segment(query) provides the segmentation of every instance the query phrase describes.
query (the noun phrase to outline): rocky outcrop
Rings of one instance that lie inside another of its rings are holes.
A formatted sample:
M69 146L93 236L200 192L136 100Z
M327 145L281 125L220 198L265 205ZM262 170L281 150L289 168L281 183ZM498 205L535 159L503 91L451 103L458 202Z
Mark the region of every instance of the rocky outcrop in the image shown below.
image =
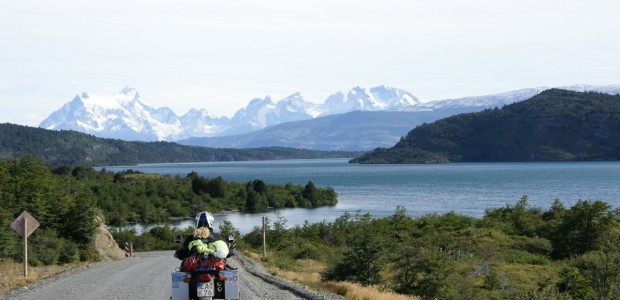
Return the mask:
M108 261L121 259L125 257L125 253L123 249L120 248L109 231L107 230L104 219L98 216L97 219L99 226L96 230L94 244L95 242L95 248L100 257L102 261Z

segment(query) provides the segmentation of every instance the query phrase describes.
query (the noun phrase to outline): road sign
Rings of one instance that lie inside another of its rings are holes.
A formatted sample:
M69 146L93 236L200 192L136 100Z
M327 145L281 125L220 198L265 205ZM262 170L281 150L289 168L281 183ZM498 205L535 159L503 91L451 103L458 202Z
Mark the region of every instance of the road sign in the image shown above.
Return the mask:
M39 222L26 211L23 211L13 222L10 226L14 230L22 237L26 236L27 237L39 227ZM24 235L24 228L26 228L26 235ZM26 220L26 226L24 226L24 220Z

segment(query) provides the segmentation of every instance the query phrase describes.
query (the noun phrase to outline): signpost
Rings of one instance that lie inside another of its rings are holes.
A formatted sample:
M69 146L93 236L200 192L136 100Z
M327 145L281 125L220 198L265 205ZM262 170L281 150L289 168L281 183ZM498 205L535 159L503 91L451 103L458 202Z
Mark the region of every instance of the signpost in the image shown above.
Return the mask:
M24 277L28 278L28 271L27 266L28 262L27 255L27 237L39 227L39 222L26 211L24 210L13 222L10 226L14 230L21 236L23 237L24 267Z

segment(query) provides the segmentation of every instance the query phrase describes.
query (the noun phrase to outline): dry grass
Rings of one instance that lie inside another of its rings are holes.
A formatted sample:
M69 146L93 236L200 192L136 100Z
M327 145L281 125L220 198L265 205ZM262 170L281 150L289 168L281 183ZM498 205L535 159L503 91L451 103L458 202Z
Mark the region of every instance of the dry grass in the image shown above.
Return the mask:
M302 265L303 272L298 272L280 269L274 266L265 266L273 275L304 284L319 290L324 290L341 295L351 300L414 300L420 298L393 293L394 292L382 291L378 287L368 286L363 286L358 284L347 282L324 282L320 280L320 272L324 270L325 266L320 262L313 260L299 260L298 263ZM245 255L255 260L261 260L261 255L250 252L244 252Z
M28 278L24 278L23 264L12 261L4 261L0 263L0 294L3 294L13 289L27 285L42 279L47 278L76 266L55 266L33 267L29 266L28 271Z
M356 300L407 300L418 299L420 298L397 294L392 292L384 291L372 286L363 286L355 283L345 282L321 282L319 272L304 272L302 273L284 270L273 267L268 268L274 275L294 281L299 282L317 289L329 291L346 297L347 299Z

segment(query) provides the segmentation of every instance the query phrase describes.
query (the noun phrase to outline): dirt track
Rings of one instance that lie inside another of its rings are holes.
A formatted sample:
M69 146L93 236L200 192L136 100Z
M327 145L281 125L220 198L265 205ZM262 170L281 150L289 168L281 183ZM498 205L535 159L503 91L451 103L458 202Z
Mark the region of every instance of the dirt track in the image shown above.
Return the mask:
M179 265L179 260L173 257L173 251L137 253L134 258L92 264L88 267L77 268L0 296L0 299L68 299L72 300L95 299L169 299L171 294L171 274ZM241 291L242 299L272 299L276 300L295 299L318 299L335 300L344 298L333 294L311 291L306 287L268 274L258 263L240 255L229 259L229 264L239 268L241 280Z

